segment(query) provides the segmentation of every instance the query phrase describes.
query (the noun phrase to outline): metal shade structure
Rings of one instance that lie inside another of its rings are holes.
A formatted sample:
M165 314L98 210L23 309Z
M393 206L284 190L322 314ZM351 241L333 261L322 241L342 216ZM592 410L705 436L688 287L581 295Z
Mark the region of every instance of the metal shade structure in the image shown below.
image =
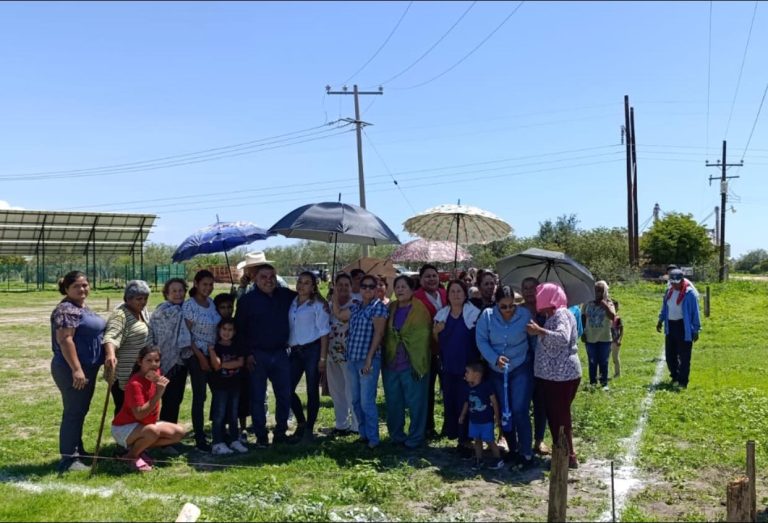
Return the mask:
M396 234L388 227L384 221L369 211L356 205L339 202L320 202L322 203L308 204L294 209L279 220L269 229L269 233L277 233L289 238L304 239L334 243L333 273L335 276L336 248L337 243L348 243L364 245L401 244Z
M470 253L461 246L457 246L454 242L446 241L437 241L427 240L419 238L406 243L397 248L389 257L394 262L421 262L425 263L434 262L448 263L452 261L465 261L471 259Z
M259 240L263 240L274 235L250 222L242 221L233 222L219 222L200 229L185 239L172 255L173 263L179 263L200 254L207 254L224 252L226 261L230 274L231 283L234 284L227 253L231 249Z
M561 285L566 293L569 306L588 302L595 299L594 289L595 279L591 272L585 267L563 253L535 248L531 248L517 254L499 260L496 265L501 284L519 287L523 279L530 277L537 278L540 283L551 282Z
M427 210L406 220L403 225L407 232L427 240L438 240L447 241L451 240L455 241L454 262L454 269L458 261L458 250L459 244L466 245L486 243L507 238L512 231L511 226L503 220L494 214L479 208L458 203L441 205Z

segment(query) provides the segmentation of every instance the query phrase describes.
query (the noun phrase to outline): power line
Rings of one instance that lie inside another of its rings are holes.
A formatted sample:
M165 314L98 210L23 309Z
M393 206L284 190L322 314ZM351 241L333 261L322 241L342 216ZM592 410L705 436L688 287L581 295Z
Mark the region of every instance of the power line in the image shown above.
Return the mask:
M768 84L767 82L765 87L759 107L754 121L752 127L747 143L743 152L741 156L743 161L752 139L762 108L768 92Z
M405 194L395 178L392 173L384 159L373 142L365 131L364 129L363 133L369 143L391 177L394 184L400 192L403 198L412 210L414 214L418 213Z
M448 36L453 30L472 9L478 1L474 1L437 41L430 46L423 54L403 70L384 81L379 83L378 85L385 85L406 73L408 71L420 62L424 58Z
M243 151L203 157L187 161L176 161L132 167L108 169L90 172L73 172L69 174L51 174L29 175L22 174L8 175L0 175L0 181L16 180L29 181L54 178L58 179L65 178L74 178L112 175L155 170L196 164L258 153L270 150L316 141L351 132L354 129L347 129L336 132L309 133L295 138L303 138L318 134L323 135L305 139L288 141L282 140L270 143L279 144L268 147L253 148ZM335 128L340 130L348 124Z
M462 63L478 50L483 45L510 19L525 2L525 0L522 0L502 22L495 28L477 45L468 53L458 61L448 68L439 74L421 83L407 87L395 88L393 89L408 90L417 88L428 84L440 78L454 69Z
M377 56L386 45L394 34L407 14L413 3L413 1L411 1L406 8L399 19L394 27L384 41L369 59L354 73L341 84L346 84L359 74L360 72L364 70L367 65Z
M725 138L727 138L738 94L743 72L751 37L752 32L758 6L758 1L756 0L755 3L746 43L741 64L736 86L726 127L725 134Z

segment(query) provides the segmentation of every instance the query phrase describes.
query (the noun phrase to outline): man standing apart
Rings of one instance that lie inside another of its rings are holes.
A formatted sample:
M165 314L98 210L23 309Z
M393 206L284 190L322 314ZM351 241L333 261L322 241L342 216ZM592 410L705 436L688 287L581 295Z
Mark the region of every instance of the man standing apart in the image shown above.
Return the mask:
M434 320L435 314L448 303L446 291L440 285L438 271L436 267L430 264L425 264L419 269L420 287L414 293L413 297L419 299L426 307L430 314L431 319ZM431 360L430 365L430 377L427 396L428 404L426 427L426 438L434 438L438 435L435 429L434 415L435 385L439 369L438 348L436 340L430 335Z
M701 327L698 301L695 292L684 278L682 270L674 269L669 272L670 287L665 292L661 310L656 328L659 333L663 327L665 335L665 356L673 385L678 385L684 389L688 385L693 342L697 341Z
M267 379L271 382L276 401L276 424L273 436L273 442L287 442L286 435L291 396L290 363L288 349L289 330L288 313L296 292L290 289L277 286L276 273L273 266L267 263L255 267L255 286L253 290L242 295L238 300L235 318L236 324L237 342L247 357L247 368L250 374L251 413L257 438L257 445L263 447L269 444L266 427L266 414L263 407L266 393Z

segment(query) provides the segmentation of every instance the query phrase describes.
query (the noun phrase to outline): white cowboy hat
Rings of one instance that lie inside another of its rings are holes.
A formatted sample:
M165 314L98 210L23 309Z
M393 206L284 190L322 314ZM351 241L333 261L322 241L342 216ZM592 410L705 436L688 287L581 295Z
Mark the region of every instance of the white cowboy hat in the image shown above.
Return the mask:
M241 270L247 267L274 263L270 260L267 260L264 253L261 250L256 252L252 252L245 255L245 259L237 264L236 269Z

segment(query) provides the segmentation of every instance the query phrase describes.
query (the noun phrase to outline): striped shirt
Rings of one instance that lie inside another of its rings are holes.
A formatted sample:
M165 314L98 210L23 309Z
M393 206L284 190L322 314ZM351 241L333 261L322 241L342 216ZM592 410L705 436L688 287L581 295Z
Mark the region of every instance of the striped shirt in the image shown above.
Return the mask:
M388 318L389 314L388 309L379 299L374 299L367 305L355 303L350 308L351 312L346 349L346 361L361 361L366 359L372 342L374 333L373 318Z
M111 343L114 347L117 360L116 376L120 389L124 389L130 377L133 366L137 359L139 351L151 341L149 335L149 314L146 308L141 312L141 320L137 319L133 312L128 309L127 305L123 303L112 312L107 321L104 337L104 343Z

